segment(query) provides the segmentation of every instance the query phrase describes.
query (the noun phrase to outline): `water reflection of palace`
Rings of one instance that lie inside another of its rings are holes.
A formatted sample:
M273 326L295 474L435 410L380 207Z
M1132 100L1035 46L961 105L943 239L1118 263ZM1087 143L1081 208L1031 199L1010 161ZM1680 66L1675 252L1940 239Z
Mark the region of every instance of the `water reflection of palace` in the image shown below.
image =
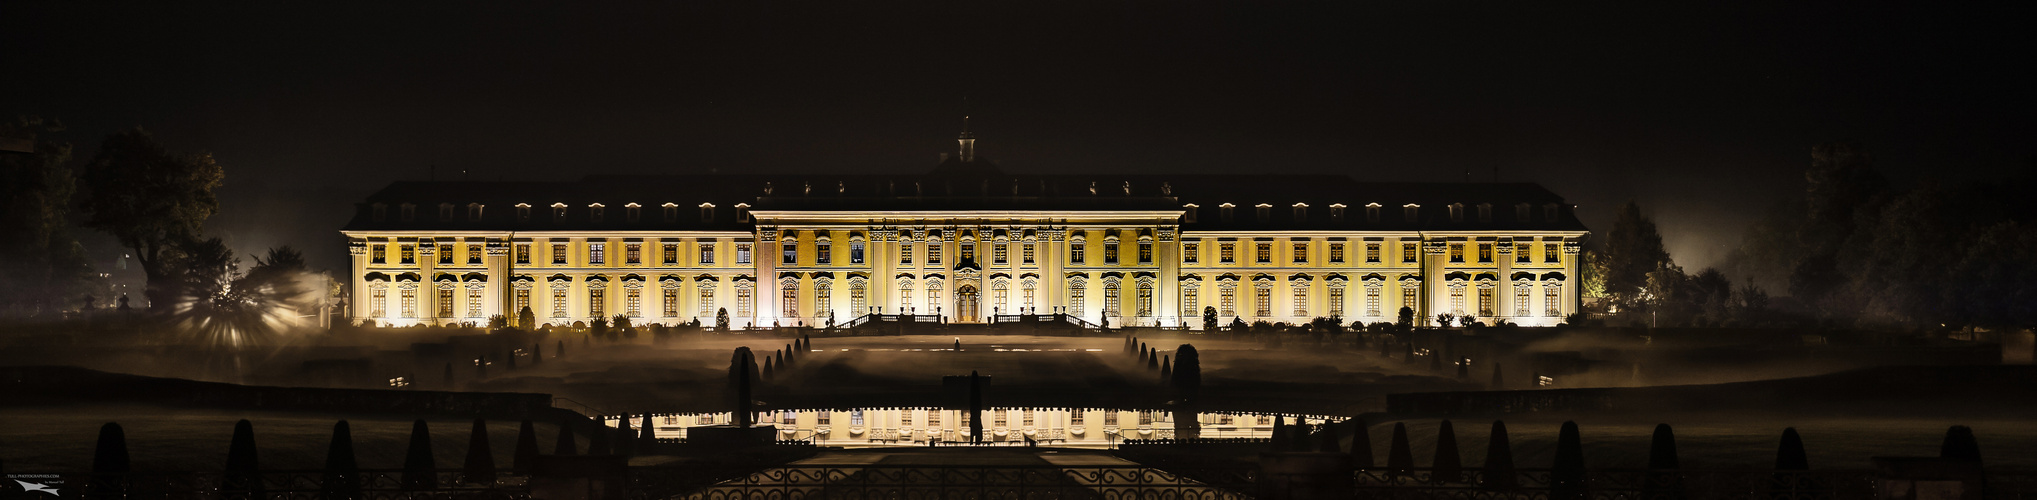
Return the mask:
M969 440L969 411L928 408L842 410L779 410L758 413L757 424L778 427L780 439L811 440L822 446L859 447L926 445L931 441L953 442ZM983 411L985 441L1023 444L1028 437L1042 445L1107 448L1127 439L1176 439L1175 413L1164 410L1068 409L1056 408L994 408ZM1271 438L1275 414L1233 413L1199 413L1196 417L1200 423L1199 438ZM713 413L652 415L651 420L657 438L687 438L689 428L730 424L733 416L728 412ZM1290 423L1320 424L1341 418L1317 415L1287 415ZM604 420L611 428L620 424L613 416ZM641 416L628 421L631 428L641 424Z

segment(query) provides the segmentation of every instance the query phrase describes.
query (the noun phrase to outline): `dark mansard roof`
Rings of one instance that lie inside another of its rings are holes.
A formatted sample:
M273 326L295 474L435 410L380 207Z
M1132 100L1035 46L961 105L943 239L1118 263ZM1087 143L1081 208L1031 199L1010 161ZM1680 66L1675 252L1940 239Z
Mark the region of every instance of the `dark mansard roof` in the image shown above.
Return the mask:
M595 175L568 182L398 181L367 197L345 230L404 230L700 230L751 231L754 224L737 222L735 204L747 203L751 210L827 211L1171 211L1197 204L1194 222L1181 224L1187 231L1322 230L1440 231L1521 230L1582 231L1586 229L1561 197L1535 183L1431 183L1363 182L1342 175L1119 175L1103 174L1005 175L983 159L981 165L947 164L925 175ZM1408 222L1402 209L1407 204L1420 204L1418 219ZM529 204L532 210L528 221L517 221L516 204ZM1451 221L1448 205L1464 205L1462 221ZM1330 205L1346 205L1342 221L1332 221ZM566 217L554 219L551 207L558 202L568 206ZM399 215L403 204L414 204L414 217L407 222ZM484 206L479 220L470 219L467 206L477 203ZM604 204L604 217L595 222L588 206ZM629 221L626 204L640 204L640 217ZM702 203L715 205L712 220L701 219ZM1381 205L1377 221L1368 220L1366 205ZM453 218L441 219L441 203L454 205ZM1490 203L1490 218L1480 221L1478 205ZM1256 205L1270 204L1269 218L1260 220ZM1231 219L1221 217L1221 204L1235 205ZM667 219L663 205L676 204L677 218ZM1309 206L1299 219L1293 207L1298 202ZM377 204L386 208L380 220L373 215ZM1515 210L1524 204L1528 207L1526 221ZM1552 204L1557 207L1554 220L1544 211Z

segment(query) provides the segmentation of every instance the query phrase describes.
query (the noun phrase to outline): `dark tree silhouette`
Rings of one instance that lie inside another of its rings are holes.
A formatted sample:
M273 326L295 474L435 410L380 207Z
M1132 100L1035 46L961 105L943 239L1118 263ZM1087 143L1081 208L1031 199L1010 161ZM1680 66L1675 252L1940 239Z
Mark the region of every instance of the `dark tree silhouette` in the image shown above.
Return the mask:
M589 445L587 454L591 456L604 456L617 454L611 444L613 437L612 430L598 419L589 435Z
M559 340L555 346L555 357L563 358L566 351L563 340Z
M538 454L538 439L535 433L534 422L527 419L520 422L518 436L512 458L512 472L520 475L529 474Z
M1684 497L1681 482L1681 474L1676 470L1681 469L1672 428L1667 424L1658 424L1654 430L1651 442L1648 466L1649 471L1644 477L1643 492L1644 498L1666 500L1680 499Z
M1484 465L1481 486L1487 489L1502 491L1512 490L1517 486L1516 472L1508 434L1504 422L1496 420L1492 424L1490 437Z
M1205 306L1202 312L1202 319L1203 331L1208 333L1217 331L1219 324L1218 311L1212 306Z
M1461 481L1463 468L1459 450L1451 421L1443 420L1439 425L1436 451L1433 456L1433 480L1440 483L1453 483Z
M534 343L531 353L532 359L530 364L535 367L537 365L541 363L542 359L541 343Z
M1669 425L1665 423L1655 427L1651 441L1648 468L1657 470L1674 469L1681 468L1676 447L1673 431Z
M1792 426L1784 430L1779 446L1775 469L1785 471L1792 471L1809 470L1809 465L1803 442L1797 431Z
M1363 468L1375 467L1372 445L1369 434L1369 427L1361 420L1353 419L1354 429L1349 452L1352 457L1354 467Z
M322 489L328 499L335 500L348 500L361 498L361 477L351 437L350 426L346 420L340 420L334 424L324 468L324 478Z
M250 421L244 419L236 422L227 460L225 481L222 488L231 497L256 499L264 497L259 473L259 464L252 426Z
M95 449L92 470L93 474L125 474L131 472L131 462L123 430L119 424L108 422L101 427Z
M1975 437L1971 428L1963 425L1949 427L1941 447L1940 455L1941 459L1979 463L1982 459Z
M1172 374L1172 385L1185 401L1196 401L1202 382L1198 351L1192 344L1181 344L1177 349L1174 360L1175 362Z
M473 420L468 449L463 465L463 482L472 484L491 485L495 480L496 469L484 419L477 418Z
M1396 422L1391 437L1387 467L1395 474L1409 474L1414 466L1411 448L1405 424L1400 422Z
M414 421L400 479L401 486L407 490L437 490L436 465L431 445L428 425L422 418Z
M180 155L172 153L147 132L138 128L109 135L80 177L83 185L82 198L83 226L111 234L130 250L146 276L147 286L144 292L152 309L160 310L169 304L176 285L176 244L198 238L204 221L217 211L218 204L212 190L222 182L225 173L209 154Z
M641 420L639 428L640 434L638 437L638 451L640 455L648 455L654 453L656 446L656 438L651 415L647 413L641 416Z
M1559 435L1553 463L1550 472L1550 499L1555 500L1582 500L1586 495L1585 473L1585 463L1578 426L1572 421L1567 421L1562 425Z
M554 455L571 456L578 454L578 447L571 428L570 422L562 420L558 426L558 431L554 447Z
M754 413L753 381L760 379L754 357L748 347L739 347L734 350L729 371L729 385L734 423L737 427L746 429L754 425Z
M970 378L969 410L970 414L969 426L971 442L981 443L983 439L982 412L984 408L984 402L981 378L978 372L972 371Z
M1171 357L1169 356L1163 355L1159 368L1160 376L1160 380L1164 383L1171 383Z

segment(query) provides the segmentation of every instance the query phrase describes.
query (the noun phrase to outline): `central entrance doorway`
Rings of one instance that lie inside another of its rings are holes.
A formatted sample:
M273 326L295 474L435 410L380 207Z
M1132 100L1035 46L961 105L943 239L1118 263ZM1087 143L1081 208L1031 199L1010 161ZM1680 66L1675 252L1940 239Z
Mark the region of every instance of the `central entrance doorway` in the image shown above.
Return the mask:
M972 285L961 285L956 292L956 323L974 323L978 321L979 307L979 297L978 290Z

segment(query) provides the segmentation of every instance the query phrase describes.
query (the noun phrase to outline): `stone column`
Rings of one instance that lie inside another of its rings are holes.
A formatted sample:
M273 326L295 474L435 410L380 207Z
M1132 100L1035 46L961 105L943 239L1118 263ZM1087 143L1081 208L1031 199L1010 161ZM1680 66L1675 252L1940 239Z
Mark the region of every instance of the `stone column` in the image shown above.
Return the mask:
M418 238L415 249L416 262L419 267L418 313L419 321L436 326L440 319L437 315L439 305L438 286L434 274L436 262L437 240L429 238Z
M370 263L369 246L375 244L385 244L385 257L388 252L385 242L378 238L371 239L353 238L349 240L350 269L352 274L346 278L351 285L349 289L347 319L357 321L368 317L371 305L368 303L372 296L365 277ZM145 297L130 296L131 306L147 307Z
M1430 239L1425 238L1423 244L1421 288L1423 287L1421 312L1417 310L1416 325L1434 324L1435 316L1445 311L1448 306L1448 285L1443 278L1448 257L1448 241L1441 239Z
M1514 260L1513 249L1513 241L1509 238L1502 237L1495 241L1495 258L1498 264L1498 283L1496 283L1494 321L1488 324L1496 324L1498 318L1507 318L1518 323L1519 319L1515 317L1516 307L1514 295L1515 291L1515 283L1512 277L1512 265Z
M756 272L752 294L753 307L751 317L747 318L752 326L765 326L777 317L777 294L779 293L776 274L776 265L782 257L782 250L779 246L777 227L768 226L757 226L752 251L752 263ZM740 318L732 317L732 327L741 323Z
M1182 311L1180 307L1180 287L1181 255L1178 226L1160 226L1156 232L1155 255L1158 276L1156 281L1154 316L1160 320L1159 326L1174 327L1183 326L1188 319L1182 317Z

